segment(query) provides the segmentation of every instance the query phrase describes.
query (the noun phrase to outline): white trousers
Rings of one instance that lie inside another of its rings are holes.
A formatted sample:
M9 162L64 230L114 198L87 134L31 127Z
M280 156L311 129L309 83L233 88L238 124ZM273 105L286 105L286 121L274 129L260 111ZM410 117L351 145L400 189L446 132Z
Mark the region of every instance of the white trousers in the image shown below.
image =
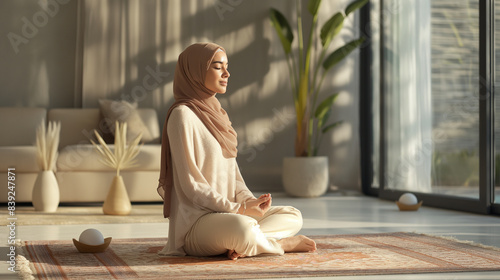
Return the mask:
M301 228L303 223L301 214L299 210L290 206L272 206L263 217L252 217L243 215L228 213L211 213L200 217L187 234L185 238L185 242L184 249L187 254L193 256L211 256L223 254L229 250L233 250L239 254L247 256L254 256L262 254L280 255L285 254L277 240L288 237L294 236Z

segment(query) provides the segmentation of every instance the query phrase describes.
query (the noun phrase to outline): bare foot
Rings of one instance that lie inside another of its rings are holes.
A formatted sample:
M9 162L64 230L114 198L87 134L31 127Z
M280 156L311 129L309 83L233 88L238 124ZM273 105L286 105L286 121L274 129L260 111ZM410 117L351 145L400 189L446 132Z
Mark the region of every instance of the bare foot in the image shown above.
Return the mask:
M285 252L312 252L316 251L316 245L315 241L303 235L300 235L296 236L290 237L279 240L278 241L278 242L282 247Z
M240 254L233 250L228 250L227 255L227 257L231 260L238 260L236 259L241 258L245 257L244 255Z

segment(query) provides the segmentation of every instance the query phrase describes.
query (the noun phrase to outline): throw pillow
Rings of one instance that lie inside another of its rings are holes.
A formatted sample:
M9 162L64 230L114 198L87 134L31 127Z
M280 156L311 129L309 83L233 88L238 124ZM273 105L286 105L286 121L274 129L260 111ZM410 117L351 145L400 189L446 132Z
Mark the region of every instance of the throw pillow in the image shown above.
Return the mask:
M114 133L116 121L123 122L127 122L127 141L131 141L134 139L142 132L142 142L148 142L153 140L151 134L146 126L142 120L137 110L137 103L130 103L123 100L119 101L111 100L99 100L100 109L104 118L104 122L109 126L111 132Z

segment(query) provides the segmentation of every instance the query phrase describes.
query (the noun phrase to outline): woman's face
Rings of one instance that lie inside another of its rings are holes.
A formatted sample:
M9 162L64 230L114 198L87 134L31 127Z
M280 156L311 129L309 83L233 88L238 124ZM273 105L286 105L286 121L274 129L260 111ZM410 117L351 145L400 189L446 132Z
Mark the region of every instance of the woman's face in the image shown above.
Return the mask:
M225 93L227 88L228 80L230 74L228 71L228 60L226 54L222 51L218 51L215 55L212 61L206 74L204 85L213 92L218 93Z

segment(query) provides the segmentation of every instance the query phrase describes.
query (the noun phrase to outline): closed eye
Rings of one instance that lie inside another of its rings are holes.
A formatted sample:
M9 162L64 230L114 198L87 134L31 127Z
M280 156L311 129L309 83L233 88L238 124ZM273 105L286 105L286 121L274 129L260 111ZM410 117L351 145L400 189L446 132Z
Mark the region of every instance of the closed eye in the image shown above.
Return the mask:
M218 65L213 68L217 70L222 70L220 69L222 68L217 66L224 65L222 61L215 61L211 63L216 65ZM228 68L228 63L226 63L225 65L226 71Z

